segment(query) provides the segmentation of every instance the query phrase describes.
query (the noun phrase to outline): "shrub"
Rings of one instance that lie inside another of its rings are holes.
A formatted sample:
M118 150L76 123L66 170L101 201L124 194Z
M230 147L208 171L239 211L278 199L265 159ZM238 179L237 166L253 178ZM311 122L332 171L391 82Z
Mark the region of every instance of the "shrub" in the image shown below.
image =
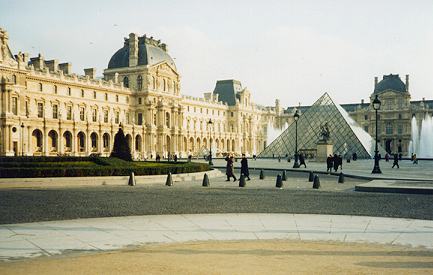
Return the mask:
M132 161L132 158L130 149L122 128L119 128L118 132L116 134L114 139L113 150L111 153L110 157L114 157L122 159L128 161Z

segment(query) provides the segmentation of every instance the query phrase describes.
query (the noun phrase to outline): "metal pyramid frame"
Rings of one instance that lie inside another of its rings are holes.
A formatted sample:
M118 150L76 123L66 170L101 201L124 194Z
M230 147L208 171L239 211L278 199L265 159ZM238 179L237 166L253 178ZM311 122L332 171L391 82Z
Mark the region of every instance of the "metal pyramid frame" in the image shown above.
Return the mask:
M330 141L333 145L334 153L339 154L347 158L356 153L359 158L370 158L374 156L374 152L375 140L356 123L340 105L334 103L328 93L325 93L310 107L298 118L298 148L299 152L303 153L308 157L314 158L321 131L321 127L327 123L330 135ZM258 157L276 157L293 156L295 149L295 121L289 127L260 153ZM385 152L380 147L380 153Z

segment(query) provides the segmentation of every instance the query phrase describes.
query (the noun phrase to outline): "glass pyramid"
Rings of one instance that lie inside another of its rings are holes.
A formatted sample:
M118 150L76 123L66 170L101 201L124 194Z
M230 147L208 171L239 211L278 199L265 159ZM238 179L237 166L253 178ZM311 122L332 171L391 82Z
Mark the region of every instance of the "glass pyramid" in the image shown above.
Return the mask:
M351 157L353 153L356 153L358 158L370 158L374 156L375 140L356 123L340 105L335 104L326 92L310 107L298 118L298 150L310 158L314 158L317 150L317 142L319 141L321 133L321 127L327 124L329 131L329 142L333 144L334 153L339 154L346 158ZM259 154L259 157L276 157L293 156L295 151L295 121L287 129ZM379 147L379 152L383 154L383 149Z

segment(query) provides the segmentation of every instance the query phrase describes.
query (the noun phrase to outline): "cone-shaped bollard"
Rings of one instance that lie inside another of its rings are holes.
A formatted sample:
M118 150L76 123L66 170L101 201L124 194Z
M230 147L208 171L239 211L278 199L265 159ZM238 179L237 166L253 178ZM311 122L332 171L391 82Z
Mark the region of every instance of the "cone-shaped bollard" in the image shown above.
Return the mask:
M262 181L265 177L264 172L262 168L260 172L260 177L259 177Z
M245 187L246 183L245 181L245 177L242 173L239 180L239 187Z
M320 187L320 180L318 176L319 175L315 175L314 177L313 186L314 189L319 189Z
M173 182L171 172L169 172L167 176L166 185L167 186L172 186L173 184Z
M338 183L344 183L345 179L344 180L344 176L342 172L339 174L338 181Z
M276 180L276 186L277 188L281 188L283 187L283 183L282 176L279 174L278 173Z
M312 171L310 171L309 174L309 182L313 182L314 178L314 175Z
M203 187L209 187L210 185L209 179L207 173L205 173L204 176L202 184Z
M286 172L287 171L283 170L282 177L282 181L286 181L287 179Z
M136 184L136 182L134 172L131 172L129 178L128 185L131 186L135 186Z

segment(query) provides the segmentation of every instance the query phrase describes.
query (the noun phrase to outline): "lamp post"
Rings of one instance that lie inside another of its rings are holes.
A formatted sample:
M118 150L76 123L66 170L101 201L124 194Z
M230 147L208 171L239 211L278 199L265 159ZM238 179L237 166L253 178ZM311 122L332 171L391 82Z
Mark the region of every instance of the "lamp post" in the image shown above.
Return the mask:
M299 168L300 166L298 162L298 150L297 131L297 123L299 118L299 114L297 109L294 115L295 125L295 152L294 156L295 160L294 163L293 168Z
M372 173L376 174L380 174L382 173L379 166L378 141L378 110L379 110L381 105L381 101L378 99L378 95L376 95L375 98L372 103L373 107L373 108L375 111L375 120L376 127L375 132L376 130L375 145L375 150L374 163L374 167L372 171Z
M24 123L21 123L21 156L24 156Z
M212 158L212 143L211 141L212 137L211 133L212 125L213 123L211 119L210 118L208 122L209 128L209 144L210 142L209 147L209 165L213 165Z

